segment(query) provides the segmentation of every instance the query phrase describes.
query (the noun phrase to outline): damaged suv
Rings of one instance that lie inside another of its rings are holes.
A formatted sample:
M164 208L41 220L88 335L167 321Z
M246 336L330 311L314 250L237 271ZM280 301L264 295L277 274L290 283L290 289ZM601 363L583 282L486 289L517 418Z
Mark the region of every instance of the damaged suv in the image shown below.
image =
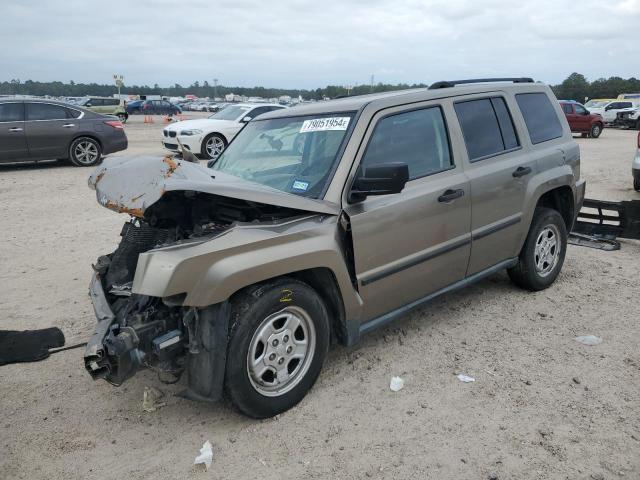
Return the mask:
M111 159L93 173L89 182L102 206L131 216L122 229L118 249L97 259L89 291L98 322L84 354L85 366L92 377L120 385L142 367L150 368L170 382L187 373L185 398L214 402L224 395L245 414L259 418L273 416L297 404L316 381L332 340L353 346L362 335L441 295L505 269L517 286L538 291L554 283L565 258L567 235L584 198L585 181L580 180L579 152L561 108L548 87L526 78L441 82L424 89L360 96L272 112L248 123L222 155L205 166L182 159L145 157Z

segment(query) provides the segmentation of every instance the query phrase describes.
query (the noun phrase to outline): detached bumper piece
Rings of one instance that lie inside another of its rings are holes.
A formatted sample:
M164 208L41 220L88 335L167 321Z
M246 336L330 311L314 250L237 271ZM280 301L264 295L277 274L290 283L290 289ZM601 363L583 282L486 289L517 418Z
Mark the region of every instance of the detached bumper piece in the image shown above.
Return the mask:
M634 239L640 240L640 200L615 202L589 199L585 199L582 208L579 212L570 236L570 243L607 250L616 250L620 248L620 244L616 240L617 238Z

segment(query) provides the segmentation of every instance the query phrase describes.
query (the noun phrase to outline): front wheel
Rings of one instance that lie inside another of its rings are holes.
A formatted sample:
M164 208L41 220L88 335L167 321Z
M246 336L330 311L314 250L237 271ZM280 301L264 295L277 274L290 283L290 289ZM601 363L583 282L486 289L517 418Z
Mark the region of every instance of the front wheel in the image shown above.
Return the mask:
M218 134L211 134L206 136L202 143L201 154L207 159L217 159L219 155L223 152L226 147L227 143L224 137Z
M329 320L327 310L320 296L309 285L293 279L282 279L250 287L232 298L231 324L225 376L225 390L232 403L243 413L255 418L268 418L290 409L303 399L318 377L329 346Z
M592 126L590 132L590 137L593 138L598 138L602 132L602 125L597 123L593 125Z
M69 159L73 165L83 167L94 166L100 163L102 159L102 154L100 144L94 139L87 137L80 137L72 142L69 151Z
M543 290L551 285L556 279L560 272L565 258L567 242L567 230L563 218L556 210L541 207L536 209L533 220L524 245L519 256L517 265L512 268L508 269L508 275L515 284L522 288L533 291Z
M117 115L119 119L123 124L126 123L126 122L128 118L128 114L124 113L120 113Z

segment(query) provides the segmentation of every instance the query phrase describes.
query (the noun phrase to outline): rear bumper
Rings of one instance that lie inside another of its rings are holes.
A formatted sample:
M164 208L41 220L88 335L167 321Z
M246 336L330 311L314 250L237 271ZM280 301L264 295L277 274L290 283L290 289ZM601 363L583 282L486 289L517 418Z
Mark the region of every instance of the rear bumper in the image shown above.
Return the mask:
M120 132L122 133L118 135L111 135L103 140L103 154L109 154L128 149L128 140L124 132Z

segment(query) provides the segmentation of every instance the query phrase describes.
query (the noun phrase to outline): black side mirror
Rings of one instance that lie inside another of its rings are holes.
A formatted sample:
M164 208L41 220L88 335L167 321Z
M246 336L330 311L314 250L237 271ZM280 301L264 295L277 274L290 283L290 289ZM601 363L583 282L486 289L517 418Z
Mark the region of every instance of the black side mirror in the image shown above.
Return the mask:
M408 165L404 163L388 163L365 168L364 174L356 178L349 197L351 203L364 200L368 195L384 195L400 193L409 179L409 174Z

